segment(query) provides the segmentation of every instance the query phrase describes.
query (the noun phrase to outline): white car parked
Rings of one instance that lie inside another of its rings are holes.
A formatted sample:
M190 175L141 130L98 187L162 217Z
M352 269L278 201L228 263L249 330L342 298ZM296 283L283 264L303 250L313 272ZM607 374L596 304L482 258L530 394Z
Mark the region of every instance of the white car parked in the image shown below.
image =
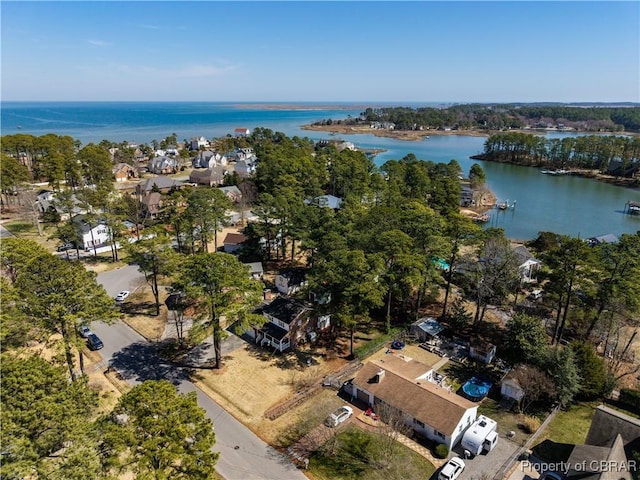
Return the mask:
M115 297L115 301L118 302L122 302L129 296L130 292L128 291L122 291Z
M338 409L329 415L325 421L325 425L332 427L336 427L345 421L353 415L353 409L348 406L343 406Z
M461 458L457 457L453 457L446 463L440 472L438 476L438 480L454 480L458 478L464 469L465 465Z

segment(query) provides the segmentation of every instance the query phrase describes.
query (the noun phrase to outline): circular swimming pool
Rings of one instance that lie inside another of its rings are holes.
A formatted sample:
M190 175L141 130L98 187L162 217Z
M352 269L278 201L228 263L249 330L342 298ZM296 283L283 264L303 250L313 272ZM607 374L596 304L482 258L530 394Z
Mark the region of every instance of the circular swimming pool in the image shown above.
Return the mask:
M462 389L465 395L471 400L476 402L481 400L488 394L490 389L493 383L487 379L479 377L474 376L463 385Z

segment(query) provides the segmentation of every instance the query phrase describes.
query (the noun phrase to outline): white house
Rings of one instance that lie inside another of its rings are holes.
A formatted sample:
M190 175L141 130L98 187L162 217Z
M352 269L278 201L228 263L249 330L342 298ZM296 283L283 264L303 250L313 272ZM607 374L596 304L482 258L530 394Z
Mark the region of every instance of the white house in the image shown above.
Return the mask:
M275 282L277 290L284 295L291 295L297 292L302 288L307 285L305 269L299 268L295 268L283 272L275 276Z
M90 250L96 247L102 246L110 242L112 237L110 228L105 223L103 220L97 219L91 223L85 215L76 215L72 220L78 232L82 247L86 250Z
M249 274L251 278L256 280L260 280L263 278L264 272L263 266L262 262L251 262L249 263L243 263L243 265L245 265L249 267Z
M193 164L194 168L213 168L217 166L227 166L227 157L219 153L208 150L204 150L199 152L193 160Z
M536 276L542 262L534 258L533 256L523 244L514 248L513 251L517 260L522 283L533 283L537 281Z
M200 150L201 147L205 148L209 148L210 144L210 143L205 137L199 136L201 137L195 137L191 139L190 144L190 149L193 150Z
M315 205L323 207L330 208L336 210L340 208L343 201L341 198L331 195L321 195L323 196L316 197L310 200L305 200L305 204Z
M477 418L477 405L430 380L433 375L432 369L427 365L397 354L389 354L383 359L367 362L352 381L344 387L346 393L370 406L378 413L382 410L396 412L404 416L406 424L418 434L436 442L446 444L450 450L460 441L465 431Z
M237 137L245 137L250 135L250 129L246 128L235 128L234 131L234 135Z
M494 358L496 354L496 346L491 343L478 340L475 340L470 343L470 347L469 354L470 358L477 360L486 364L490 364Z
M517 380L514 376L507 375L502 381L501 388L501 393L502 397L506 397L507 399L511 399L516 402L520 402L526 393Z

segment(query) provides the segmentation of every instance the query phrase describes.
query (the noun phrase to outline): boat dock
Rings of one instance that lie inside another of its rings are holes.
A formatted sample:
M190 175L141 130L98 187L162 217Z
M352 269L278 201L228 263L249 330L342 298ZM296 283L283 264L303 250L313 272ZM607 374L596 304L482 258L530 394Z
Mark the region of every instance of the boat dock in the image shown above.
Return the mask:
M626 201L624 213L632 215L640 215L640 202L634 201L628 201L627 203Z

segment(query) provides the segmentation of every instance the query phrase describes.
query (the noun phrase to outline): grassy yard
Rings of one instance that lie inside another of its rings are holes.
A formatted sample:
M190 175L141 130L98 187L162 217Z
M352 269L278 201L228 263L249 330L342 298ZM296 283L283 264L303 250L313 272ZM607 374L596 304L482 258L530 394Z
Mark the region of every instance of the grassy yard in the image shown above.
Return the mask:
M566 461L571 452L574 444L584 444L597 403L577 403L565 411L561 410L541 434L536 445L532 449L535 455L549 462Z
M350 426L341 431L310 459L309 470L315 480L373 480L393 478L430 478L436 469L428 460L397 442L387 442L380 434L376 434Z

